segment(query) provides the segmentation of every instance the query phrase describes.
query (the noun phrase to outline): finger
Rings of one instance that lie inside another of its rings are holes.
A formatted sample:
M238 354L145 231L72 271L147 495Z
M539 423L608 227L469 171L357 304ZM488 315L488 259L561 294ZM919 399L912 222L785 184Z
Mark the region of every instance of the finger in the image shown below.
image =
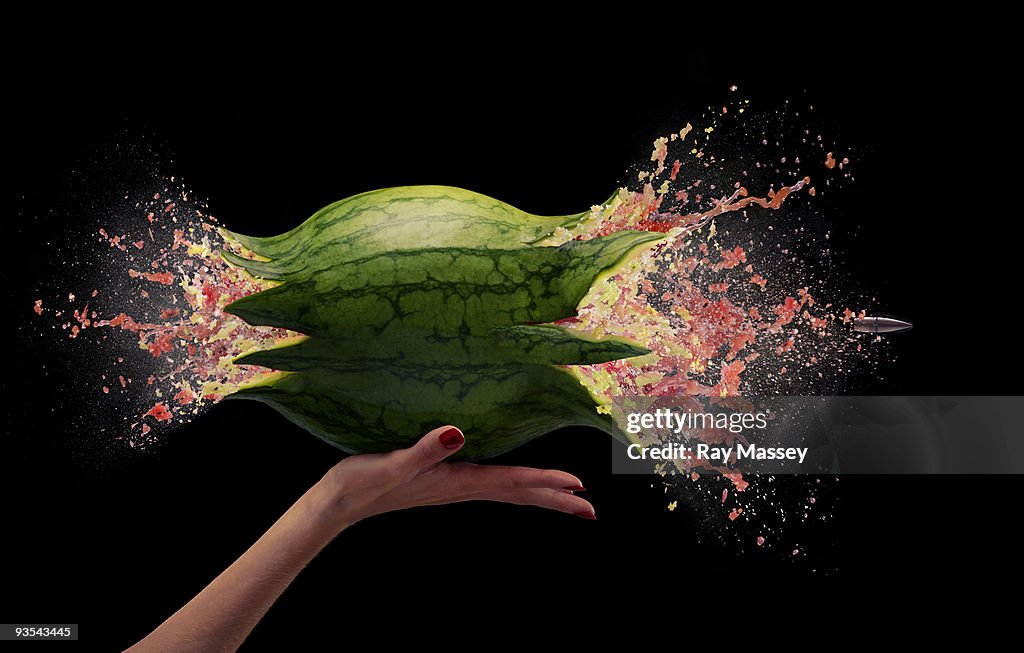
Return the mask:
M544 508L589 519L596 519L595 511L593 505L581 497L554 489L546 489L533 488L517 490L506 490L487 492L476 495L476 499L493 501L518 505L526 505Z
M585 490L579 478L562 470L542 469L514 466L478 465L467 463L458 463L451 466L450 482L463 492L472 493L487 491L540 488L575 491Z
M405 466L418 471L436 464L457 451L465 444L465 438L461 430L451 425L447 425L435 429L427 433L415 445L397 453Z
M416 505L421 506L444 505L475 501L492 501L520 505L535 506L575 515L587 519L596 519L593 506L587 501L567 491L554 489L532 488L520 490L494 490L487 492L453 495L449 493L419 500Z

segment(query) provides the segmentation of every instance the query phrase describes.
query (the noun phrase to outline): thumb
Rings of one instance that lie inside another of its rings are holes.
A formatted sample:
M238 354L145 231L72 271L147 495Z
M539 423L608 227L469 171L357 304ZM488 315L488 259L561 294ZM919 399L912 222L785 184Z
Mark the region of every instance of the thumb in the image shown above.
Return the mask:
M417 471L435 464L456 452L465 444L465 437L460 429L450 425L446 425L435 429L429 432L414 445L403 452L406 464Z

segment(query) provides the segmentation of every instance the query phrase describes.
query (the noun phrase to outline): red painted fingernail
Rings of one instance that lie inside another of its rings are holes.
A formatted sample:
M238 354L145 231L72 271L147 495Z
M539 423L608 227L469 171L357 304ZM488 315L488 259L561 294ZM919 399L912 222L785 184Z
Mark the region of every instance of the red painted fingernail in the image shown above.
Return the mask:
M450 449L456 449L462 446L465 442L465 438L462 432L458 428L452 427L443 432L439 437L440 441L445 448Z
M577 484L578 485L571 486L567 486L563 488L565 490L574 492L579 491L584 491L587 489L581 485Z
M597 520L595 513L585 511L575 512L574 514L579 517L591 520Z

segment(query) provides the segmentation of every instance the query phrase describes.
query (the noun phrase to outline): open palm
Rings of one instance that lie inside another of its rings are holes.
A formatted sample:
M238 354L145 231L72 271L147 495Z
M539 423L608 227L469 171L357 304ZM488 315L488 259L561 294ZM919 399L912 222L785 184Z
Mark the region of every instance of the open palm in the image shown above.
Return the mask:
M429 432L412 447L383 454L365 454L348 457L330 470L323 480L333 488L338 514L352 521L387 512L421 506L480 500L537 506L593 519L595 510L589 502L573 493L584 489L579 479L568 472L513 466L481 465L463 462L445 463L445 459L459 450L466 443L463 434L456 427L444 426Z

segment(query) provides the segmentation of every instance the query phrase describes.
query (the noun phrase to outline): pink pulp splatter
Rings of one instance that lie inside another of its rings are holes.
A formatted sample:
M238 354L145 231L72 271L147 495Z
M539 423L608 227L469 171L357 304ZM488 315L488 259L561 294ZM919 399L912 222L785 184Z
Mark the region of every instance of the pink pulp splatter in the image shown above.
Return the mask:
M629 337L652 351L649 355L594 365L569 368L602 404L600 410L614 415L616 398L667 397L678 403L688 397L726 397L742 395L747 368L762 358L810 367L819 363L821 340L835 323L849 324L857 314L847 308L840 312L831 304L819 305L807 286L795 288L779 301L765 300L769 280L765 272L756 270L743 245L721 243L715 219L738 212L745 217L750 206L777 211L793 195L811 187L811 178L805 175L790 184L767 189L763 196L753 195L738 181L729 183L725 190L700 176L714 158L701 147L684 144L693 127L688 124L680 131L653 141L652 169L640 170L641 191L622 190L607 203L595 207L577 226L561 230L546 242L553 244L596 237L626 229L662 232L667 237L627 269L620 271L595 289L581 302L577 316L558 323L596 336L611 335ZM703 460L676 460L680 473L699 467L722 475L741 493L748 485L739 472ZM703 429L698 436L708 442L732 442L736 436L723 429ZM688 151L666 166L670 149ZM787 365L775 365L774 377L783 377L790 371ZM727 295L731 288L752 287L757 291ZM728 489L722 492L722 504L727 500Z
M124 439L133 447L147 445L156 437L158 425L187 422L207 406L215 404L242 385L275 372L257 366L232 364L234 359L253 349L271 347L302 336L283 329L251 326L223 310L231 302L275 285L271 282L257 279L223 261L219 253L225 249L242 253L218 227L216 219L191 202L187 189L171 184L137 206L138 218L129 233L111 234L106 227L98 230L99 241L122 254L123 276L113 282L121 289L128 285L132 299L108 312L89 307L106 295L96 288L82 307L73 309L72 319L66 319L64 311L44 308L42 300L35 301L33 309L38 316L50 311L55 318L65 318L61 326L74 339L87 329L114 329L129 332L151 358L150 372L144 375L143 391L151 393L151 406L136 417ZM117 384L125 390L138 379L118 373ZM109 383L101 386L103 395L112 392ZM75 294L69 294L68 302L76 303Z

